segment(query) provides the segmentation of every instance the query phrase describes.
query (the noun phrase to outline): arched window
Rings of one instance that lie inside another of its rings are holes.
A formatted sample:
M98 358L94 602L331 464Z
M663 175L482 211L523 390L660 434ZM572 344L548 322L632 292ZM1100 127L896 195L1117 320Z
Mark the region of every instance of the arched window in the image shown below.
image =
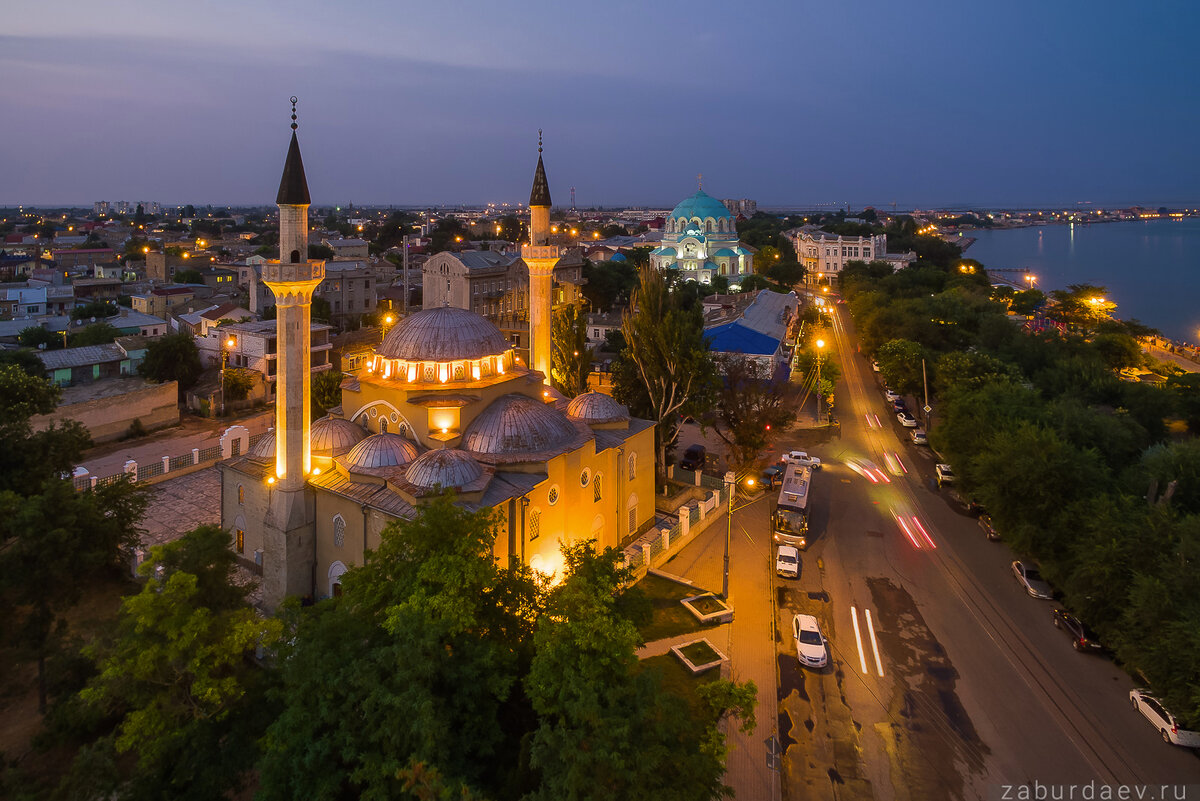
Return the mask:
M235 549L237 554L244 554L244 549L245 541L244 543L245 534L244 530L240 528L235 530Z
M380 433L387 433L388 429L388 422L385 418L380 418L380 422L379 427Z
M539 509L534 509L529 513L528 528L529 540L532 541L536 539L540 536L540 521L541 513Z
M333 544L339 548L343 547L345 535L346 524L344 519L340 514L336 514L333 519Z
M330 567L327 574L328 582L328 594L332 597L341 597L342 591L340 579L347 570L346 566L340 561L335 561Z
M627 503L628 517L628 533L635 533L637 529L637 519L638 499L636 494L631 494Z
M636 477L636 453L631 453L628 458L628 467L627 476L629 480L634 480Z
M290 263L295 264L300 263L300 254L298 250L292 250L289 259Z
M237 488L237 500L238 504L244 504L244 485L239 484Z
M594 502L600 502L602 498L601 480L602 478L601 474L597 473L593 478L592 482L593 484L593 496Z

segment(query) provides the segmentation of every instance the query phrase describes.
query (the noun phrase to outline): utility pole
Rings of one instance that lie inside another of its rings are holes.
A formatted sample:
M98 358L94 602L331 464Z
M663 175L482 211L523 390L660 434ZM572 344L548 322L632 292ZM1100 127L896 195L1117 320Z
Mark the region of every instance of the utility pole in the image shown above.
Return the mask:
M408 310L409 290L408 285L409 254L409 243L410 235L407 234L403 236L403 256L402 260L403 266L403 289L404 293L403 302L403 316L407 318Z
M928 396L928 387L925 358L922 358L922 367L924 390L924 395L925 401L923 409L926 416L926 430L928 431L931 426L931 416L932 408L929 403Z

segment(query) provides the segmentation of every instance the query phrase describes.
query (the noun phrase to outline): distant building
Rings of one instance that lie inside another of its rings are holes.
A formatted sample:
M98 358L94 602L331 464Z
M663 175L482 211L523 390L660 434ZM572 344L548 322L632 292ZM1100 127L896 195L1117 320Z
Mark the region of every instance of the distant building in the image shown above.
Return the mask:
M365 260L369 258L369 245L365 240L356 238L343 238L341 239L322 239L320 243L330 248L335 252L332 260Z
M131 299L132 307L135 311L163 318L173 309L191 301L195 298L195 291L187 287L165 287L152 290L144 295L133 295Z
M102 263L112 262L116 256L112 248L101 248L99 249L56 249L52 251L52 257L59 268L66 269L78 266L91 266Z
M146 275L148 279L163 283L168 283L174 280L174 275L177 270L186 269L190 266L190 259L180 255L168 254L164 252L151 251L146 254Z
M685 280L694 280L709 285L717 275L727 277L731 287L740 286L741 277L755 272L754 263L755 250L740 243L733 215L722 203L701 190L683 201L670 213L665 226L661 245L651 252L651 263L657 270L678 269Z
M722 202L732 215L748 218L753 216L757 211L757 205L756 201L749 199L724 199Z
M71 283L74 293L76 303L85 303L95 300L115 300L121 295L122 282L119 278L76 278Z
M227 352L226 366L251 370L261 374L267 389L266 401L270 402L275 399L278 368L277 320L262 320L209 328L206 336L196 338L202 362L209 366L220 367L222 350ZM330 358L331 345L330 338L332 327L322 323L311 323L311 359L307 372L312 373L324 372L333 368ZM227 343L232 339L234 344L230 347Z
M110 213L110 203L107 201L98 201L93 203L93 213L96 215L106 215Z
M797 259L806 270L806 284L831 283L837 279L847 262L884 260L887 253L887 238L885 234L866 236L841 236L825 232L816 226L805 226L785 231L783 235L790 241L797 255Z
M768 290L754 292L705 298L705 333L709 340L711 353L743 357L759 363L768 375L786 374L788 360L787 352L789 333L797 317L798 299L795 293L782 294Z

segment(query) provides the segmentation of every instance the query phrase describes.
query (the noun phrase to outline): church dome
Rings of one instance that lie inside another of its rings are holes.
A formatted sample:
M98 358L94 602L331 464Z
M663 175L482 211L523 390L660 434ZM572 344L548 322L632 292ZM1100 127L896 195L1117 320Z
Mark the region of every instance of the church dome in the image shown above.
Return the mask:
M276 437L275 430L271 429L262 436L250 449L247 455L252 458L267 460L274 460L276 453Z
M477 359L505 354L512 347L495 325L476 313L454 307L444 306L416 312L397 324L387 335L375 353L385 358L418 361L443 362L467 359Z
M719 219L724 218L732 221L734 218L732 214L723 203L700 190L695 194L679 203L671 213L670 218L675 219L681 218L687 220L698 218L703 221L708 218Z
M539 400L522 395L510 394L498 398L470 423L463 435L463 449L488 459L498 457L504 461L528 455L532 460L548 452L561 452L579 437L579 432L563 414Z
M626 407L620 404L610 396L597 392L589 392L578 395L569 402L567 409L568 417L590 424L610 423L630 420L630 416Z
M345 458L348 466L360 468L377 468L406 465L418 458L418 452L415 445L400 435L393 433L380 433L366 437L351 449Z
M319 456L339 456L350 450L367 436L367 432L360 426L348 420L326 416L312 423L310 431L310 442L311 454Z
M411 463L405 471L405 481L421 489L433 489L437 487L460 489L477 481L483 476L484 472L480 464L468 454L460 450L452 449L440 449L426 452Z

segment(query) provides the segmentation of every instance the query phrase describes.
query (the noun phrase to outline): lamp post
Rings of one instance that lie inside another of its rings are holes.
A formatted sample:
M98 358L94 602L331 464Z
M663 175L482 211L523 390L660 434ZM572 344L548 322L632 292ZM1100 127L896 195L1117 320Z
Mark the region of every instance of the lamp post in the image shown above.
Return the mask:
M727 502L727 528L724 546L723 567L722 599L727 602L729 598L729 571L731 536L732 514L762 499L765 495L747 502L734 509L733 504L734 498L733 493L734 481L732 472L727 472L725 478L726 489L728 497ZM747 487L753 488L755 480L751 478L747 480Z
M822 410L821 375L821 358L822 350L825 344L823 339L817 339L815 343L817 347L817 371L816 394L817 408L816 410L818 423L823 415Z
M236 346L236 339L232 336L229 337L221 342L221 358L220 381L221 398L220 415L224 417L225 411L225 373L228 354L229 350Z

